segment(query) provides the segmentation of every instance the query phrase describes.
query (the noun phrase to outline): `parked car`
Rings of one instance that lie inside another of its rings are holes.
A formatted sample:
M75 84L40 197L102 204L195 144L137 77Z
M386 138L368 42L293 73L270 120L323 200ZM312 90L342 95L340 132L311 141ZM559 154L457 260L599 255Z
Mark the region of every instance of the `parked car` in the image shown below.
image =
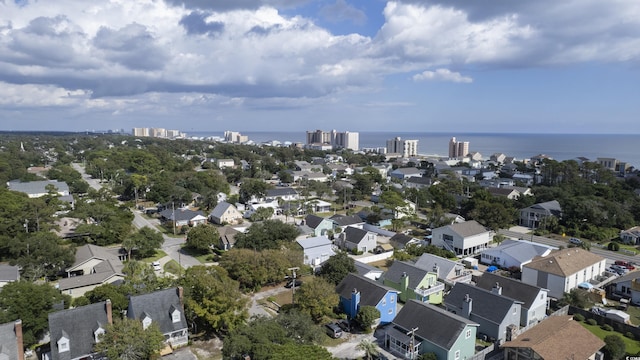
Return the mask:
M582 244L582 240L581 240L577 238L573 237L568 241L573 244L580 245Z
M626 267L618 265L611 265L609 269L613 272L619 275L623 275L627 273L628 273L629 270Z
M635 270L635 268L633 265L626 261L618 260L617 262L616 260L614 264L617 265L622 266L628 269L629 270Z
M161 262L155 261L151 263L152 266L155 271L159 271L163 269L162 268L160 263Z
M325 330L327 334L328 335L333 338L340 338L342 335L342 331L338 325L334 323L330 323L325 325Z
M336 324L345 332L350 332L351 330L351 328L348 320L344 319L342 320L341 320Z
M289 280L285 285L286 288L290 288L294 286L294 280ZM302 280L296 279L295 282L295 287L300 287L302 284L303 283Z

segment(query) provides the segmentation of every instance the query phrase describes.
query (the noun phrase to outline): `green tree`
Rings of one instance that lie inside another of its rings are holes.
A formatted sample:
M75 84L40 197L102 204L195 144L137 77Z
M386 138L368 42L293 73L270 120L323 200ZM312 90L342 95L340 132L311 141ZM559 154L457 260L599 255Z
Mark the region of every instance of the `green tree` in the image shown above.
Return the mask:
M355 320L359 325L365 332L369 332L372 330L371 327L375 322L376 320L380 318L380 311L373 306L362 306L359 310L356 316Z
M590 304L590 302L587 294L584 290L578 289L571 289L569 293L565 293L561 300L558 302L562 305L570 305L581 308L587 308Z
M273 215L274 213L274 209L270 207L259 207L250 217L250 221L255 222L262 221L270 219Z
M108 283L99 286L85 293L85 297L88 299L90 303L96 303L104 301L108 299L111 301L113 309L115 313L121 313L128 308L129 296L136 293L134 288L129 284L125 284L117 285Z
M609 335L604 338L605 345L603 351L605 354L605 359L610 360L617 360L621 359L625 356L626 352L626 346L624 340L618 335Z
M100 336L100 341L94 345L94 351L99 352L104 352L109 359L136 360L151 359L153 355L158 353L165 346L164 341L164 336L155 322L144 330L142 322L137 319L132 319L126 318L122 319L116 318L113 323L106 326L105 333Z
M346 277L348 273L355 273L356 271L355 262L353 258L349 257L346 252L342 251L331 257L324 263L323 263L318 275L336 286Z
M212 225L206 224L202 224L194 227L189 230L187 234L186 245L187 246L201 253L209 253L217 242L220 236L217 229Z
M249 249L244 249L234 248L222 254L219 263L221 267L225 268L232 279L238 281L241 289L254 291L265 285L281 282L290 272L288 269L294 267L302 267L302 252L298 250L281 249L275 250L264 250L259 252Z
M40 285L25 281L19 281L10 283L4 286L0 292L0 323L6 323L21 319L23 328L23 339L25 347L36 344L48 329L48 313L53 312L53 306L57 304L63 304L64 308L68 308L71 302L70 296L62 294L47 283Z
M13 238L10 244L10 252L16 263L22 268L22 275L25 279L32 280L40 279L45 276L54 276L72 264L75 259L73 253L66 247L59 245L59 238L54 234L50 232L37 232L28 234L25 238Z
M236 235L236 242L235 247L242 248L253 249L259 251L266 249L278 249L284 244L288 244L294 241L299 233L298 229L292 224L286 224L279 220L266 220L259 223L255 223L244 233L240 233Z
M239 190L240 202L246 204L250 202L253 197L262 198L266 195L267 191L271 186L262 180L249 178L243 180Z
M338 295L334 292L336 287L322 278L317 277L303 283L299 290L295 294L295 303L297 308L303 313L310 315L313 320L317 323L321 322L325 317L329 317L333 315L333 310L338 304Z
M377 345L370 340L366 339L362 339L355 348L357 349L364 352L364 358L368 360L372 360L376 356L380 353L379 352Z
M134 258L141 259L155 255L156 250L160 248L164 241L162 234L146 226L137 231L124 241L122 245L124 249L128 252L129 259L131 259L133 253Z
M185 290L185 314L190 322L197 324L198 328L210 332L226 334L244 323L248 316L246 307L247 299L240 293L238 282L230 279L225 269L217 266L195 266L187 269L184 276L179 282Z
M401 194L395 191L391 190L387 190L382 193L380 197L380 201L385 207L393 212L395 218L397 218L399 212L406 212L405 208L407 205L404 199Z

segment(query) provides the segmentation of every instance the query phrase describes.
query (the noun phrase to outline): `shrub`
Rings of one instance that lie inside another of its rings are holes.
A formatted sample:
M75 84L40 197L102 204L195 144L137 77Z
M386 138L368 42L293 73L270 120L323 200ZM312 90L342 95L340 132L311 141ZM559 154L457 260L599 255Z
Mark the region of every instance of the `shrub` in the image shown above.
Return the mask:
M587 324L592 325L597 325L597 321L594 319L587 319L586 322Z
M620 247L620 245L618 243L614 242L610 242L607 246L608 250L615 251L619 251Z
M634 340L635 338L634 334L631 332L626 332L625 335L627 338Z
M575 314L573 317L574 320L580 322L584 321L585 319L585 317L581 314Z
M611 325L605 324L601 326L601 330L602 329L606 331L613 331L613 327Z

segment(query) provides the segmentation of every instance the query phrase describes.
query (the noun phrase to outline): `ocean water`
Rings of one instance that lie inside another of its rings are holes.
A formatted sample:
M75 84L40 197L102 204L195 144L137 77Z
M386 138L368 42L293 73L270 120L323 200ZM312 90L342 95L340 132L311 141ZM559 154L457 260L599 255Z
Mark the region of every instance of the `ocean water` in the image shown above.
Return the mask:
M545 154L558 161L573 159L579 157L583 157L593 160L599 157L610 157L630 164L636 168L640 168L640 135L613 134L548 134L498 133L494 134L484 133L439 133L417 132L359 132L359 148L385 147L387 140L397 137L404 139L418 139L418 150L421 155L432 155L447 156L449 140L453 137L458 141L469 141L469 151L482 153L483 159L488 159L493 153L503 153L508 156L512 156L519 160L526 159L539 154ZM282 142L288 141L305 143L306 139L306 132L240 132L254 142L259 143L275 140ZM222 137L224 132L194 132L186 134L190 137L209 137L213 136Z

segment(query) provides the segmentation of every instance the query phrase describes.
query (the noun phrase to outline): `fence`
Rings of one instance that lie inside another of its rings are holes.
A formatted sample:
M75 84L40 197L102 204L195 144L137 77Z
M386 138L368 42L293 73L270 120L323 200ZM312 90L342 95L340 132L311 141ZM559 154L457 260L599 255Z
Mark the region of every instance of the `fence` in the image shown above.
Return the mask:
M624 335L628 332L632 333L635 339L640 339L640 328L633 325L623 323L615 320L615 319L606 317L592 312L588 310L586 310L572 306L570 306L568 311L569 315L580 314L584 316L585 320L590 319L595 319L600 326L607 324L611 326L615 331L620 333Z

